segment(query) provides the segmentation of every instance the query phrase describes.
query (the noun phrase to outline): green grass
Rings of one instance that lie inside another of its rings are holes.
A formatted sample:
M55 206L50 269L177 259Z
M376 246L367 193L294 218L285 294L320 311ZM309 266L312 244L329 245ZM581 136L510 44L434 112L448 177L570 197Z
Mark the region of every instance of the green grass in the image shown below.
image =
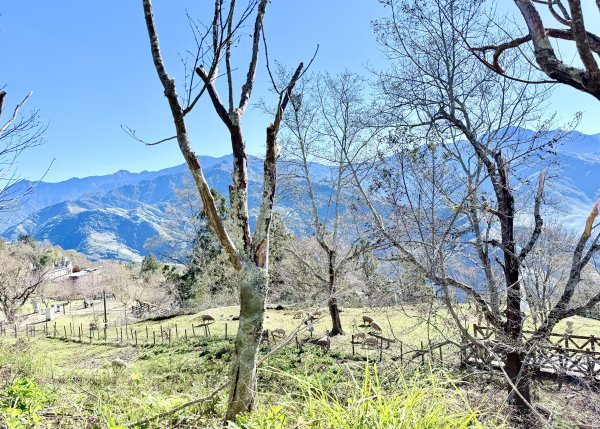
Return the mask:
M122 344L111 340L107 344L94 338L91 345L87 337L79 344L77 336L65 340L60 338L0 338L0 391L25 378L32 380L45 395L44 418L31 427L67 428L84 427L108 428L154 415L196 398L205 396L225 381L228 374L236 323L226 319L237 314L237 307L223 307L204 311L217 319L211 327L212 336L206 339L202 336L183 338L182 331L200 323L200 314L178 316L167 320L141 322L130 327L138 332L139 346L133 347L130 339ZM377 353L357 348L356 357L351 354L350 335L335 338L331 352L327 354L313 347L305 346L300 354L293 344L270 355L266 363L270 369L259 372L259 408L256 415L259 420L265 405L279 403L279 398L301 397L306 393L300 380L322 386L340 383L340 398L358 395L353 385L340 382L346 376L360 381L364 374L365 359L377 359ZM210 402L188 408L170 417L150 424L148 428L221 427L227 392L223 391ZM265 326L270 329L282 327L290 333L301 321L293 318L294 310L268 311ZM384 335L392 336L392 330L415 329L415 323L405 314L391 312L383 318ZM160 341L155 345L145 340L145 332L174 331L177 324L180 337L171 343ZM357 330L364 309L345 309L341 315L348 331ZM322 334L330 326L325 316L315 324L315 333ZM115 357L128 361L128 366L121 370L112 367L111 362ZM313 414L319 412L317 400L328 402L330 398L313 396ZM57 327L68 326L70 316L57 317ZM272 346L264 346L260 354L264 357L272 351ZM225 322L228 327L229 339L224 339ZM396 401L387 405L389 411ZM300 414L289 411L291 416ZM345 373L339 372L343 365Z
M400 339L404 351L457 334L442 307L433 312L422 306L384 309L344 308L341 316L347 335L333 338L331 353L325 353L306 344L300 352L294 343L273 353L273 345L262 346L261 357L269 356L259 371L259 393L256 412L240 420L238 426L246 428L296 428L478 427L497 427L503 420L486 409L474 409L462 395L466 386L456 381L461 376L445 373L437 360L433 370L421 366L421 359L399 361ZM227 379L237 322L227 320L238 313L238 307L222 307L163 320L140 322L129 327L138 333L139 347L134 347L131 339L119 342L113 328L109 330L109 342L85 337L80 344L77 336L66 339L0 337L0 401L8 399L7 390L20 380L31 380L31 394L42 401L44 417L26 427L71 428L77 427L108 428L167 411L180 404L209 394ZM221 417L224 413L227 392L222 391L210 402L188 408L145 428L222 427ZM385 353L383 362L376 367L367 363L379 360L378 352L366 350L357 345L352 356L351 333L366 329L360 326L362 314L374 316L382 327L384 336L399 339ZM282 327L289 333L299 326L300 320L292 318L297 309L292 308L282 311L269 310L264 324L267 329ZM211 327L211 337L204 339L201 329L192 337L191 326L200 324L200 314L210 314L217 320ZM598 333L598 322L575 318L574 328L584 327L589 334ZM315 323L315 335L322 335L329 326L328 313ZM73 322L68 314L57 317L57 331ZM114 369L110 362L117 357L129 363L125 369ZM160 328L173 334L171 344L164 338L160 339ZM152 332L157 333L157 344L153 345ZM452 356L451 352L444 357L445 365ZM224 338L226 322L229 339ZM174 338L176 325L179 338ZM301 340L308 334L299 333Z
M275 398L269 397L257 411L240 419L237 427L245 429L260 428L371 429L446 428L497 428L504 424L498 419L489 419L484 423L479 422L477 410L472 409L459 390L446 374L430 371L424 374L416 373L407 376L400 370L390 371L383 380L377 365L366 363L362 370L348 379L341 371L326 379L309 375L294 376L289 373L270 368L264 371L272 373L282 380L291 379L298 388L298 392Z

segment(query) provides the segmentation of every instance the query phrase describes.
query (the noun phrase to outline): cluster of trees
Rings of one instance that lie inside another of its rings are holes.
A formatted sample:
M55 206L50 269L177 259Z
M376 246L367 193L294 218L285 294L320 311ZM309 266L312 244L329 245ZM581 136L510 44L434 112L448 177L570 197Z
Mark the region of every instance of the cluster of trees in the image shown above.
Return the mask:
M256 72L266 1L251 1L241 14L235 14L235 2L216 1L211 24L199 42L195 70L202 84L197 96L182 106L162 60L150 0L143 0L154 64L170 105L180 147L194 178L208 220L239 278L241 311L227 420L253 407L256 355L268 284L269 234L272 221L279 133L284 146L286 189L296 193L298 205L306 215L299 221L306 233L305 246L291 245L285 249L297 260L296 268L326 290L333 335L343 333L338 308L339 286L353 271L373 274L372 256L402 265L440 291L464 338L477 342L463 327L454 302L456 295L470 298L503 344L496 352L504 359L510 402L516 406L518 417L528 421L532 415L527 358L537 342L545 340L557 322L599 303L597 290L576 298L584 273L600 247L594 231L598 207L593 209L581 234L570 239L570 257L552 255L549 245L561 230L545 227L542 207L546 177L555 144L564 136L546 113L549 87L531 84L547 82L540 73L598 97L598 37L585 29L581 4L577 0L543 2L564 29L547 29L533 1L515 0L527 24L528 35L504 43L509 26L489 11L483 1L436 0L429 2L386 0L388 16L373 25L381 48L389 60L389 69L377 74L374 103L365 98L362 79L354 74L302 76L302 65L293 73L282 71L279 86L267 63L267 69L279 98L271 113L275 120L267 127L264 190L254 237L249 229L246 155L240 121L248 105ZM196 101L205 92L230 134L234 159L229 225L222 219L191 145L185 122ZM255 9L250 65L238 105L234 101L231 59L240 26ZM583 67L570 66L557 57L550 38L574 41ZM215 83L218 69L224 62L228 101L222 102ZM518 47L531 40L539 69L533 69ZM535 313L536 333L526 341L521 331L530 312ZM315 160L331 167L324 178L311 169ZM205 60L210 67L197 66ZM493 60L485 58L493 50Z
M49 269L53 267L53 262L52 258L53 250L39 244L27 237L24 237L11 245L0 240L0 285L0 310L4 315L7 322L11 324L15 322L19 311L31 297L45 283L45 276Z
M600 99L600 38L585 28L584 15L591 12L577 0L514 0L528 27L526 34L506 42L511 26L487 8L485 1L434 0L430 1L384 0L387 16L373 24L377 40L390 65L378 73L372 85L356 74L306 74L304 63L274 75L267 59L263 24L269 0L216 0L205 27L194 25L196 45L181 96L163 60L151 0L142 0L152 60L170 109L179 148L192 174L194 191L182 191L170 224L174 239L162 245L167 266L148 256L138 273L119 263L103 271L124 302L175 299L187 303L195 296L238 290L241 309L231 373L231 387L226 420L252 409L256 388L256 366L267 292L283 300L306 289L327 300L332 325L331 335L343 334L338 302L347 286L361 284L366 295L377 285L387 287L410 274L411 291L402 290L406 298L421 292L425 283L439 291L454 321L467 340L478 343L464 327L454 298L459 295L473 302L499 340L496 352L505 364L509 402L515 405L519 421L530 423L532 418L528 356L560 320L583 312L600 302L600 292L593 286L591 265L600 247L600 237L596 231L597 204L578 235L544 222L546 171L552 168L553 148L566 132L548 132L559 128L547 111L548 82L564 83ZM229 136L233 155L232 183L228 203L207 184L187 126L192 111L204 94ZM271 122L265 125L264 186L253 232L249 225L247 156L242 121L251 101L262 45L276 101L273 106L262 105ZM0 305L8 318L38 288L51 255L41 256L35 244L23 242L0 247L2 271ZM0 160L40 141L42 131L35 112L24 119L17 114L25 99L0 129ZM296 195L297 209L305 215L291 221L305 233L294 239L274 210L277 179L282 181L279 188ZM558 56L556 41L574 44L579 62L570 65ZM236 98L237 78L232 60L247 48L247 68ZM0 210L14 199L9 190L14 176L4 170L0 190ZM548 28L537 8L544 4L561 28ZM524 323L531 316L536 331L527 340L523 335ZM328 166L326 175L313 170L315 160ZM532 59L524 58L523 44L533 45ZM278 175L277 166L281 153L286 163ZM6 94L0 89L0 116ZM250 27L250 43L241 37ZM380 270L379 260L392 269ZM216 85L221 75L225 85ZM293 288L284 287L293 278Z

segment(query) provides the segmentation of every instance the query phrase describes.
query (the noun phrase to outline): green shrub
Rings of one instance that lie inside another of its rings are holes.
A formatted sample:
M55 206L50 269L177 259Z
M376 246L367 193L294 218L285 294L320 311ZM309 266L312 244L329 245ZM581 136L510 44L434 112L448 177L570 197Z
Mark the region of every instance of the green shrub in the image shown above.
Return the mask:
M39 387L29 378L19 378L14 380L13 384L6 388L0 400L0 405L3 419L9 429L18 429L35 428L42 419L39 413L44 407L48 401L48 397L43 389Z

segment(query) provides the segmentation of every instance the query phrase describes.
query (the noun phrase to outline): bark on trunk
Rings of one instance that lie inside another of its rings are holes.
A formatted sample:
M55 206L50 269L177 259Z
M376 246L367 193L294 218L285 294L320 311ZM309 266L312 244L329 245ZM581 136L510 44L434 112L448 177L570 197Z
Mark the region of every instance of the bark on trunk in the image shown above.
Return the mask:
M494 183L496 193L498 197L498 208L501 230L501 236L503 249L504 269L505 282L507 287L507 302L505 332L507 342L512 351L507 354L505 360L506 372L512 383L508 385L509 397L509 403L515 406L515 410L517 414L517 419L524 422L529 421L531 414L529 406L531 402L529 384L529 379L524 368L523 337L522 339L523 313L521 307L521 288L519 266L520 262L517 256L514 232L514 218L515 214L514 199L508 177L508 166L499 152L495 157L498 170L499 181ZM519 393L514 391L515 387Z
M340 316L339 307L338 308L337 298L331 296L328 302L328 306L330 314L332 321L332 328L329 335L331 336L340 335L344 334L342 327Z
M341 322L339 309L336 296L337 292L336 283L335 260L335 250L329 250L329 287L329 292L330 296L328 302L328 306L332 322L332 327L329 336L344 335Z
M246 262L240 272L240 296L241 300L239 326L236 338L231 373L231 387L226 415L226 421L234 421L239 414L251 411L254 401L256 390L256 378L257 360L261 335L263 328L265 305L265 300L267 292L268 276L267 270L248 262Z
M505 370L509 378L516 388L516 392L511 385L508 386L509 400L509 404L514 406L517 415L515 421L525 427L533 427L532 424L533 415L530 409L531 400L530 389L530 383L528 371L525 362L525 354L519 351L515 351L507 354L505 362Z

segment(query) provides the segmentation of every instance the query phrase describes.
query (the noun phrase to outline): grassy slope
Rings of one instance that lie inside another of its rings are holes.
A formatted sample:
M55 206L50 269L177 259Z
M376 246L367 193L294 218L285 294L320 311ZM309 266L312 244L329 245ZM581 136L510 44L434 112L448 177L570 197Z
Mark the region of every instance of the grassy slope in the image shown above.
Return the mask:
M173 336L176 324L180 338L186 328L191 337L191 326L199 323L200 314L186 315L166 320L139 323L131 326L138 332L139 347L118 344L115 333L108 334L112 344L101 344L97 340L80 342L57 339L16 339L8 337L0 339L0 382L2 389L18 377L32 377L49 395L45 427L108 427L112 424L133 421L171 408L186 401L206 395L225 380L236 322L226 320L237 313L237 307L222 307L204 311L217 319L211 327L212 338L173 339L173 344L144 344L146 327L150 333L171 329ZM377 352L356 347L357 357L351 357L350 335L332 339L332 354L326 355L307 345L303 354L298 355L293 343L275 354L262 366L258 415L274 419L271 405L297 391L298 380L292 377L303 377L327 385L342 380L360 380L365 358L378 359ZM403 342L404 352L412 347L420 347L420 342L435 341L445 336L453 336L453 330L442 322L447 316L442 309L432 314L419 306L401 309L343 309L342 320L348 333L364 329L359 326L362 314L375 315L387 337L395 336ZM227 394L221 392L212 402L185 410L174 418L149 427L195 427L218 426ZM289 333L301 322L293 317L294 309L280 311L268 310L265 324L268 329L282 327ZM383 367L393 365L391 357L399 353L399 343L395 343L384 357ZM574 327L583 326L592 333L598 331L598 323L576 319ZM315 335L323 334L329 325L326 313L315 325ZM56 320L59 333L74 320L64 314ZM126 369L112 368L111 361L117 357L129 363ZM228 327L229 340L223 339L225 323ZM76 315L84 324L89 315ZM465 406L458 401L454 407L461 410ZM319 413L331 412L316 405ZM425 322L433 318L433 327ZM264 347L263 357L271 348ZM282 371L290 377L280 375Z

